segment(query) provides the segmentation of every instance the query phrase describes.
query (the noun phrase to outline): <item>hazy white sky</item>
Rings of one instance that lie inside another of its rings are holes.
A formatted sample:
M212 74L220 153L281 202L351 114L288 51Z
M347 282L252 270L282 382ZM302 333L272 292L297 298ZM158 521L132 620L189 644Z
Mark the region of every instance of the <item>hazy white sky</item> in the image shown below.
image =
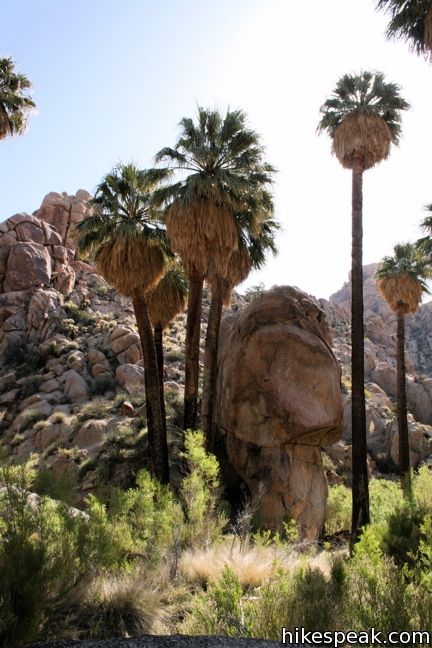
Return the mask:
M241 107L248 113L251 126L261 133L268 159L279 169L275 185L276 215L284 227L278 241L279 256L268 260L265 270L251 276L246 285L258 283L295 285L318 297L327 297L346 281L350 267L350 208L351 176L331 155L329 138L315 135L320 106L343 73L371 69L383 70L388 80L399 83L412 108L403 118L403 135L399 149L394 149L387 161L364 174L364 263L371 263L390 253L395 243L417 238L424 203L432 202L429 155L431 136L432 67L408 51L405 44L385 41L386 17L376 12L374 0L312 0L306 4L286 0L142 0L99 0L55 3L51 0L18 0L2 9L3 20L0 26L0 55L12 55L21 70L33 80L39 113L31 118L29 131L24 137L0 143L0 221L19 211L34 211L49 190L73 192L81 187L91 190L116 161L133 159L143 166L151 166L153 154L161 147L174 144L179 118L193 114L197 102L204 106Z

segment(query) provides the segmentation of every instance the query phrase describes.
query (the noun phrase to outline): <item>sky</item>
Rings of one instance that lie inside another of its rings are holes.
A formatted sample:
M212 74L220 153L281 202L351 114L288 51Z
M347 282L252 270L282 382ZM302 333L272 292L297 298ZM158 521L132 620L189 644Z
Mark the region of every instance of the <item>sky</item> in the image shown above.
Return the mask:
M432 139L432 66L410 52L406 44L385 40L386 16L376 11L374 0L311 0L305 4L288 0L119 0L16 0L3 5L0 26L0 56L12 56L19 70L31 79L38 112L30 117L27 134L0 142L0 222L18 212L34 212L49 191L74 193L81 187L91 192L115 163L133 161L145 168L153 165L154 154L163 147L175 145L180 118L194 115L197 104L226 110L240 107L246 111L250 126L260 133L268 161L278 169L274 187L275 214L282 226L277 242L279 255L268 259L265 269L252 273L241 289L263 282L267 288L275 284L294 285L317 297L327 298L347 280L351 262L351 176L331 154L330 138L316 133L320 107L342 75L368 69L383 71L388 81L399 83L412 109L403 115L403 137L388 159L364 174L364 263L376 262L392 252L394 244L419 237L424 204L432 202L430 147Z

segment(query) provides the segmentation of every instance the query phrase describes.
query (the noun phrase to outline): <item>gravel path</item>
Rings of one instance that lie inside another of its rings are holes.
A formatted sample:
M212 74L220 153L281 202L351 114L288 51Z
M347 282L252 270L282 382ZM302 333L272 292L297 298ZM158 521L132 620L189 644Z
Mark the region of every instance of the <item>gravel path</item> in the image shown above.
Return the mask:
M131 648L276 648L280 648L282 644L278 642L267 641L251 639L239 639L224 637L203 637L179 635L163 636L155 636L147 635L139 638L90 641L72 641L64 640L34 644L28 648ZM301 648L299 647L291 646L290 648Z

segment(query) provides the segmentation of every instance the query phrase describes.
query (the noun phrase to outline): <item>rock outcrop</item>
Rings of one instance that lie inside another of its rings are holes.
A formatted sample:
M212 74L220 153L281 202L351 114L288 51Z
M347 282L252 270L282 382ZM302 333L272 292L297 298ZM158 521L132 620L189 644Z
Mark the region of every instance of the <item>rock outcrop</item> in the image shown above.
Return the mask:
M289 287L276 287L260 296L242 311L224 319L221 329L217 399L215 422L219 435L223 438L228 459L245 482L253 496L260 498L260 516L266 526L279 528L288 515L297 520L301 537L316 538L324 521L327 495L327 485L321 459L320 447L338 441L342 432L342 405L340 387L340 369L331 347L331 340L324 314L315 301L299 290Z

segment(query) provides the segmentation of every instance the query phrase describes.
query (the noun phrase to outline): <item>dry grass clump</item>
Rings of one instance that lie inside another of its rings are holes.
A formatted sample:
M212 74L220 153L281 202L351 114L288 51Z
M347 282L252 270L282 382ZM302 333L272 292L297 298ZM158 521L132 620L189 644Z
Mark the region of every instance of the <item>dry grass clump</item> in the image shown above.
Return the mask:
M221 577L223 570L227 567L233 572L241 585L251 587L259 587L268 579L277 567L291 570L300 564L302 558L292 547L264 546L254 546L250 544L243 548L238 540L231 543L218 544L206 549L194 549L186 550L181 556L179 562L179 572L188 582L204 584L211 580L217 580ZM318 567L326 576L330 571L328 553L321 552L308 561L311 567Z
M172 631L173 601L179 596L167 582L166 579L152 580L139 573L124 573L119 575L101 576L76 591L73 596L74 600L69 602L56 618L57 629L54 635L72 639L101 639L134 637L145 634L167 634Z
M155 589L149 589L143 586L142 580L135 576L131 577L123 575L100 578L94 582L88 590L83 612L88 614L90 622L90 637L95 638L101 638L136 636L142 634L157 633L164 630L168 622L168 618L160 602L160 593Z

